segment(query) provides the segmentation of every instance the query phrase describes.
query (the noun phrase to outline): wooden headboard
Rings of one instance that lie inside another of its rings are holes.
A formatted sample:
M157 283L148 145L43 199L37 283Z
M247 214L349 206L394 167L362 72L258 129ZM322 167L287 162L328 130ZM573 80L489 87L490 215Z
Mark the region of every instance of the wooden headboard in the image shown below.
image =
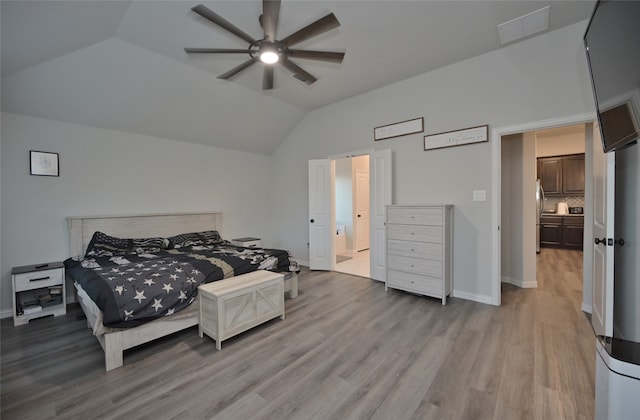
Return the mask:
M202 213L181 213L133 215L99 216L71 216L66 218L69 231L69 244L71 256L83 255L94 233L100 231L111 236L123 238L168 237L183 233L211 230L217 230L222 234L222 212L206 212Z

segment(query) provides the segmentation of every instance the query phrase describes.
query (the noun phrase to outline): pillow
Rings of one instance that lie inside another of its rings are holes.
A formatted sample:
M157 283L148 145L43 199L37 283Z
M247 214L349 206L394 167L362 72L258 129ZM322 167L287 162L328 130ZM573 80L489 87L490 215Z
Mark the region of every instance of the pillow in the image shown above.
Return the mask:
M224 242L218 231L212 230L214 231L207 231L187 233L177 235L168 238L171 247L176 248L180 248L194 246L198 246L215 245Z
M96 231L93 235L91 240L87 247L85 254L87 256L101 257L105 256L124 255L132 251L132 239L124 239L113 237L101 232Z
M132 239L132 245L133 251L139 254L156 253L168 248L170 243L167 238L157 237L151 237L153 238L148 238Z

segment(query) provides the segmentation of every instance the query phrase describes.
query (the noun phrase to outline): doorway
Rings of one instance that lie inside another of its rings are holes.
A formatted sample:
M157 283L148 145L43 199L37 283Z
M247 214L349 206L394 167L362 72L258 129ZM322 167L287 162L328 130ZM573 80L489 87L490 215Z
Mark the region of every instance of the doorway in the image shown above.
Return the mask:
M366 277L370 277L370 190L369 167L369 155L362 155L335 159L335 212L336 218L335 259L335 271Z
M496 192L492 199L492 211L493 217L492 224L493 236L492 240L493 248L491 304L499 306L501 301L502 279L502 250L506 247L502 243L502 205L505 198L502 193L502 182L504 178L502 174L502 138L507 135L577 124L586 124L585 180L593 179L593 151L591 147L593 140L594 124L595 115L588 113L516 125L512 126L498 127L492 130L492 161L493 165L492 188ZM591 262L593 258L592 249L586 247L583 251L583 285L582 310L591 314L593 295L592 291L593 273ZM584 237L589 238L593 237L593 215L590 209L593 204L593 185L588 181L585 185L585 212ZM531 194L535 198L535 185ZM531 232L535 235L535 226ZM535 255L531 259L535 262Z
M500 271L500 283L509 283L521 288L535 288L543 285L545 274L554 271L548 266L551 261L562 262L556 269L563 267L581 267L575 273L580 275L576 287L582 297L583 282L582 267L584 263L583 246L585 195L585 148L586 144L585 123L544 128L501 136L500 168L501 172ZM536 179L549 178L561 184L559 189L547 182L549 191L540 203L536 203ZM555 163L541 167L557 170L555 174L539 173L540 163ZM540 253L536 253L536 241L540 237ZM581 162L580 171L576 162Z

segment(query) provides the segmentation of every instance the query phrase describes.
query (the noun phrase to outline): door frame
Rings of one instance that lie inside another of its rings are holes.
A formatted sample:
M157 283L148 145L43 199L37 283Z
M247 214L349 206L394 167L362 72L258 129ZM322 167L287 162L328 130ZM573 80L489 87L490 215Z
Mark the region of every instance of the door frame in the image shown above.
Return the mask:
M503 136L570 125L593 123L597 118L594 112L575 115L531 122L517 125L499 127L492 129L492 189L494 193L492 199L492 250L493 257L492 266L492 284L491 303L499 307L501 303L501 199L502 192L501 187L501 140ZM593 217L591 209L593 202L592 183L585 181L585 230L583 248L583 295L582 310L590 313L592 302L592 274L591 265L586 263L592 260L592 250L585 245L588 237L588 244L591 245L592 229L592 223ZM591 180L592 159L591 152L585 148L586 155L585 180ZM531 258L535 258L534 254Z
M364 149L360 150L333 155L328 156L328 160L334 164L335 161L341 159L350 159L362 156L369 156L369 167L371 164L371 160L373 157L376 149ZM331 184L334 191L335 191L335 171L331 177ZM335 204L332 209L333 214L334 212L333 223L334 223L333 230L334 232L336 230L335 221ZM353 240L352 249L354 253L356 248L355 243L356 238L354 234ZM332 270L335 271L335 246L333 252L334 253L333 258L334 263ZM371 194L371 179L369 179L369 194ZM355 219L352 224L355 231ZM352 173L352 183L355 182L353 178L353 170ZM352 210L355 211L355 206ZM354 198L352 205L355 201ZM370 247L372 246L370 242Z
M367 149L331 155L327 159L334 164L336 159L350 158L365 155L369 155L369 172L370 228L370 279L378 281L386 281L386 245L384 225L385 207L394 203L393 188L393 174L392 149ZM335 179L331 179L331 185L335 187ZM335 270L335 259L334 257L332 270ZM332 209L335 215L335 205ZM335 220L333 229L335 232Z

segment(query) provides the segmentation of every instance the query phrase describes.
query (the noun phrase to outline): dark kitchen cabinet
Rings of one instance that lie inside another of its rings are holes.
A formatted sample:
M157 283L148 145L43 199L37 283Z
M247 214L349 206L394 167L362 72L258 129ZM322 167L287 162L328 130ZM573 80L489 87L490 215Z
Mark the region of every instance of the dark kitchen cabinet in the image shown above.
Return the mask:
M542 216L540 223L540 246L557 247L561 247L562 241L562 216Z
M566 216L568 217L563 217L562 244L564 248L577 249L583 249L584 223L584 218L581 216Z
M585 176L585 157L584 153L579 155L574 155L563 157L562 182L564 195L580 195L584 194Z
M547 247L573 249L583 249L584 218L581 216L542 216L540 223L540 247Z
M538 158L538 177L546 195L550 196L562 194L562 158L557 157Z
M585 170L585 155L583 154L547 157L537 159L538 171L538 177L547 196L555 196L580 195L584 194Z

